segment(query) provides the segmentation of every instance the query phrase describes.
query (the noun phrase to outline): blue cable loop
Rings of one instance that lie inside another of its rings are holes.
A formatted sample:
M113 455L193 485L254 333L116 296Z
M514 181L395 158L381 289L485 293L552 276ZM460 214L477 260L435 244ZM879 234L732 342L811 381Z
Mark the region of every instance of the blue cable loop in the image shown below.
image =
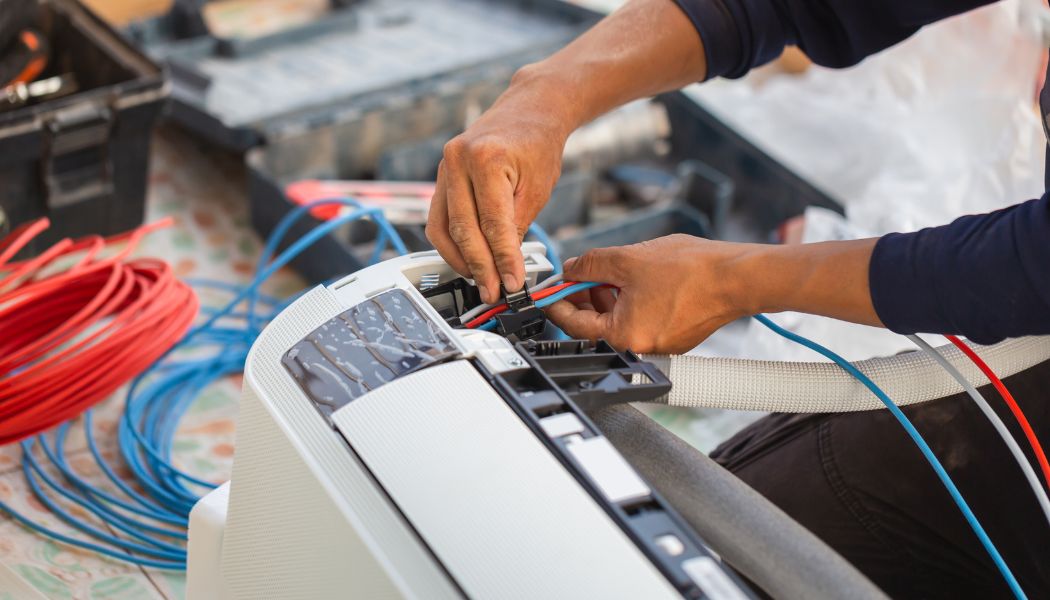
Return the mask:
M41 469L32 456L32 440L22 444L24 461L23 462L23 473L33 492L40 502L54 514L73 527L96 538L117 547L135 551L150 556L179 560L178 554L159 550L117 538L107 533L89 525L72 515L46 495L36 479L34 472L46 480L50 477Z
M170 537L178 537L178 532L157 528L133 521L111 510L85 500L61 486L42 469L36 461L32 454L33 443L37 438L33 438L22 443L22 448L25 453L23 467L27 465L41 478L48 487L62 497L80 506L102 520L131 536L164 550L177 554L185 555L185 549L168 542L162 541L140 532L136 528ZM179 558L176 556L162 556L162 558ZM41 446L46 450L46 442L41 442Z
M0 509L8 514L15 520L24 526L42 535L63 543L73 546L93 551L106 556L140 565L154 568L176 570L185 570L185 562L179 562L159 561L137 557L133 555L114 550L108 547L76 539L40 525L24 516L5 503L0 500Z
M552 275L563 274L562 261L555 243L549 236L543 228L534 222L528 229L528 233L534 237L546 247L546 257L552 265Z
M130 503L86 483L70 469L65 461L64 444L66 435L70 427L70 421L59 426L56 434L54 454L58 460L55 464L63 474L67 480L84 493L105 502L119 507L129 512L158 521L185 528L187 520L169 512L161 512L160 508L152 504L129 487L115 475L101 457L95 444L93 436L87 438L89 449L96 460L103 469L104 474L116 483L125 486L121 489L138 504ZM89 430L92 426L90 410L85 416L84 428Z
M549 236L543 228L534 222L528 229L528 233L534 237L544 245L546 249L546 257L552 265L552 275L558 275L563 273L562 260L557 245ZM554 340L567 340L571 338L560 329L550 324L553 331Z
M153 526L127 516L114 509L110 504L90 501L77 497L69 499L76 503L86 502L90 505L82 505L86 510L104 512L107 516L104 520L113 519L125 524L138 527L145 531L172 538L186 540L186 532ZM84 491L80 484L81 480L73 474L64 456L58 453L62 447L58 440L58 435L55 436L54 448L50 447L44 435L34 438L40 445L51 464L58 468L63 477L78 489ZM56 488L49 479L44 479L56 492L65 497L68 491ZM137 532L126 531L129 535L138 536ZM152 539L143 537L144 542Z
M754 315L754 319L781 336L812 350L828 358L868 388L886 406L912 439L935 472L1003 577L1015 597L1021 599L1027 598L1018 582L953 481L936 456L921 435L908 418L892 400L870 379L849 362L829 349L809 339L784 329L762 314Z
M333 198L319 200L297 207L288 213L273 229L261 254L256 273L262 272L293 225L314 208L339 205L357 209L354 215L360 213L359 217L343 215L328 222L337 222L341 224L367 216L377 224L382 238L377 239L376 249L372 257L372 264L376 264L381 256L383 244L388 241L399 255L409 254L407 247L396 230L385 217L379 208L367 208L353 198ZM249 300L248 314L252 316L255 302L254 297ZM250 318L249 325L254 326L254 321ZM311 241L306 246L313 245ZM301 250L293 255L297 255Z

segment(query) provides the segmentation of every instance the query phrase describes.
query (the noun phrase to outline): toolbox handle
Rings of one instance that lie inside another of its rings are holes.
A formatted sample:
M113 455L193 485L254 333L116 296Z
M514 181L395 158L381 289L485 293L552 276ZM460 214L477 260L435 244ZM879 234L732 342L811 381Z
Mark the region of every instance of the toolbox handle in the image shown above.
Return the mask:
M57 111L44 123L47 134L45 157L42 163L47 205L49 211L103 196L112 195L114 191L111 160L108 146L114 122L114 111L107 106L94 103L84 103Z

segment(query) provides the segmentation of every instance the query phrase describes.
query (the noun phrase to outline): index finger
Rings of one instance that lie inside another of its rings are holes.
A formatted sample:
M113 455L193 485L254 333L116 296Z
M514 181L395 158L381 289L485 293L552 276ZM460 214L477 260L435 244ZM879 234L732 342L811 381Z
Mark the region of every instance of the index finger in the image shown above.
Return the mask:
M487 241L480 228L474 191L469 175L464 169L450 165L446 171L449 236L458 248L472 277L476 282L482 298L487 303L496 303L500 297L499 287L500 283L499 274Z
M447 198L447 187L444 161L439 164L434 196L431 201L425 233L430 242L443 258L456 272L465 277L471 277L469 269L455 242L450 238L449 229Z
M480 230L487 241L502 283L508 292L515 292L523 287L525 276L524 258L520 246L521 240L514 218L514 187L507 175L496 168L495 173L491 166L478 165L478 169L474 170L473 185Z

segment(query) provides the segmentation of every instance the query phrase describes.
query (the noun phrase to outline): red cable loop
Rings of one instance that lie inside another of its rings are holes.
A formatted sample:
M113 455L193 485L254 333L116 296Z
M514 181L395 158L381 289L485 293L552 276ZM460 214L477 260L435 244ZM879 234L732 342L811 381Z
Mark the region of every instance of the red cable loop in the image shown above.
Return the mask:
M0 243L0 269L4 268L7 262L13 256L33 239L38 234L49 227L50 223L47 218L43 218L21 225L11 232Z
M45 218L19 227L0 242L0 445L29 437L74 417L115 392L169 350L188 331L198 312L198 299L190 287L176 278L169 264L155 259L127 259L145 235L172 222L168 218L107 239L93 235L73 241L64 239L33 259L13 263L8 261L49 225ZM55 261L79 253L84 253L67 268L55 272ZM125 246L109 256L99 257L104 250L123 241Z
M1050 489L1050 464L1036 435L1024 413L1002 381L979 355L971 348L954 335L945 335L947 339L960 350L982 371L1002 397L1008 406L1024 432L1027 439L1035 454L1044 478L1044 483Z

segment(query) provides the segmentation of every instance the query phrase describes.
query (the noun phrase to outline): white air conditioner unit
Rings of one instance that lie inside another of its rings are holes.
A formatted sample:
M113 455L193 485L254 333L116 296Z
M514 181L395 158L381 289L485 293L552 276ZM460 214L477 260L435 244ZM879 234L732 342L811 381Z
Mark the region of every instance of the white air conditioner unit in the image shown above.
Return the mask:
M667 392L671 384L655 367L633 355L586 342L512 341L501 334L453 327L462 313L478 301L475 287L452 271L433 251L396 258L306 293L269 324L252 348L245 370L232 480L200 501L190 516L188 598L209 598L682 598L741 599L753 596L657 491L641 477L582 410L614 402L651 399ZM529 286L552 270L540 245L523 245Z

